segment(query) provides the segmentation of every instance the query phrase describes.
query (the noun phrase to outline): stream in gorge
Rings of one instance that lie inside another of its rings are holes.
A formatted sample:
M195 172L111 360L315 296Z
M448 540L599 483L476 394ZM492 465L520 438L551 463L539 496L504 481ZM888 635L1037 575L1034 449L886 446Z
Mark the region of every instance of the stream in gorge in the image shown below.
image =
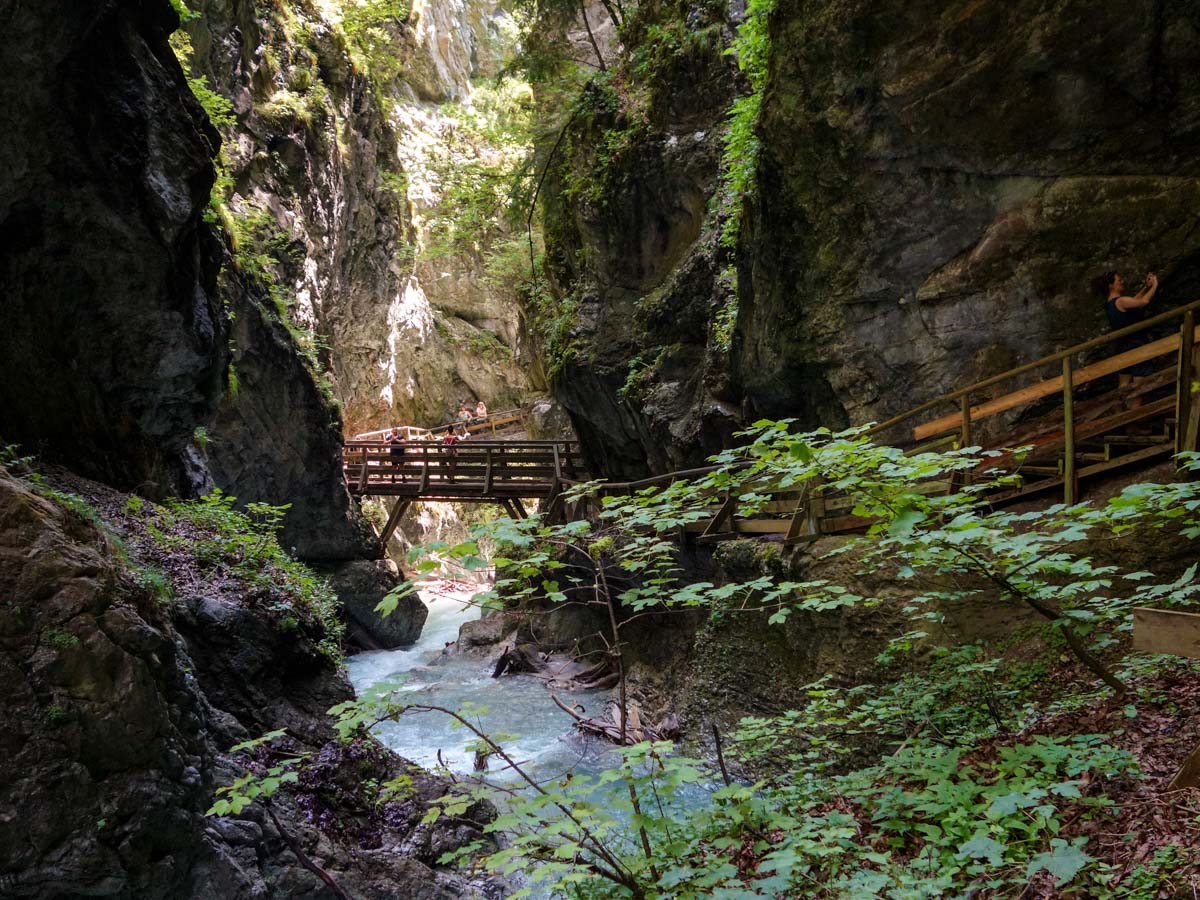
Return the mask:
M468 602L476 588L455 582L431 582L420 592L429 614L417 644L404 649L360 653L347 659L348 674L356 692L361 696L365 690L391 677L407 675L404 689L414 694L414 701L458 710L466 704L486 708L474 717L487 734L502 736L501 745L534 777L541 780L566 774L602 771L617 762L609 743L576 732L569 716L555 706L544 684L537 677L520 675L492 678L495 654L441 653L455 639L462 624L480 617L480 610ZM401 716L399 720L377 726L376 734L393 752L430 770L438 766L440 760L455 773L472 773L474 736L443 714L428 712ZM589 713L600 711L609 692L607 691L558 692L564 701L581 703ZM518 779L514 772L494 771L488 778L504 785ZM492 759L493 770L504 762Z
M455 582L440 581L427 584L419 594L430 612L417 644L405 649L360 653L347 659L348 674L358 696L373 686L403 674L403 689L413 693L414 701L459 710L468 705L478 711L472 717L482 730L495 738L532 778L542 783L558 781L568 773L579 775L597 774L618 764L620 758L608 741L576 732L572 719L555 705L541 679L530 675L491 676L499 649L487 654L444 653L446 645L454 641L462 624L480 617L480 610L468 603L477 587ZM398 720L376 726L375 735L397 754L433 771L442 763L458 775L473 776L473 735L440 712L405 713ZM691 811L705 805L717 783L684 785L673 795L673 805ZM556 691L564 702L581 704L588 713L600 713L610 693L606 689L574 692ZM621 820L628 820L623 782L601 786L599 799ZM521 783L521 778L493 756L485 780L509 789ZM529 896L542 900L554 896L547 884L528 884L519 873L512 877L533 891ZM503 795L492 798L501 807L505 806Z

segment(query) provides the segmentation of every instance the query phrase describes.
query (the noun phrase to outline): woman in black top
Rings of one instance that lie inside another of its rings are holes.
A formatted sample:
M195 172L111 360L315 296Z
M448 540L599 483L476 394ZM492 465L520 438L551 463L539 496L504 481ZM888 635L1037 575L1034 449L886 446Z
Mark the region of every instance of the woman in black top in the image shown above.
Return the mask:
M1117 272L1108 272L1096 279L1095 286L1098 294L1104 298L1106 303L1106 314L1111 327L1115 331L1140 323L1145 319L1146 308L1156 292L1158 284L1157 276L1152 272L1148 274L1143 288L1135 295L1126 295L1123 278ZM1148 360L1133 365L1122 371L1119 377L1119 387L1123 390L1134 388L1136 380L1153 374L1153 364ZM1117 353L1131 351L1148 343L1149 337L1146 330L1118 338L1114 345ZM1130 406L1140 405L1141 397L1131 397Z

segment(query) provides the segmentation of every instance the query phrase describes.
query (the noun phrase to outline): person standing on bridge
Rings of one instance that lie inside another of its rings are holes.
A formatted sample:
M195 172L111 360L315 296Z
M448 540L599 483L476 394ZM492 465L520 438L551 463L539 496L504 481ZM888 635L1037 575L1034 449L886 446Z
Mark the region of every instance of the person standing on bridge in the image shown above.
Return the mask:
M384 439L389 447L389 454L393 467L391 480L395 482L395 469L399 468L401 482L407 481L403 468L404 464L406 437L398 426L393 426Z
M1143 288L1132 296L1126 294L1124 280L1118 272L1110 271L1096 278L1093 285L1097 294L1106 300L1106 315L1112 329L1118 330L1138 324L1145 320L1146 308L1157 291L1158 279L1154 272L1147 273ZM1123 391L1135 391L1142 379L1153 373L1153 365L1149 360L1134 364L1119 374L1119 388ZM1118 338L1115 345L1116 353L1132 351L1148 343L1149 339L1146 330ZM1140 407L1142 400L1139 395L1128 396L1127 403L1130 408Z
M486 421L488 416L488 410L486 405L482 399L480 399L475 408L475 417L476 421L481 423Z
M448 457L445 464L447 471L447 481L452 483L455 479L455 472L457 465L457 460L458 452L457 445L461 439L459 433L459 429L465 426L459 426L447 432L442 441L443 445L443 453Z

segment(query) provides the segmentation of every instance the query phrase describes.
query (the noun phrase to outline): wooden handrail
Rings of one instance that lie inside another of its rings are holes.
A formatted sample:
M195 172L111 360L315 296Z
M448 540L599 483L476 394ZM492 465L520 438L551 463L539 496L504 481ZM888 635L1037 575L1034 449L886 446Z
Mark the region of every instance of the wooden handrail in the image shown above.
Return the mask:
M1194 310L1200 309L1200 299L1172 309L1132 326L1117 330L1031 362L1022 365L982 380L931 400L869 428L865 434L872 435L900 424L943 403L955 400L1037 368L1113 342L1122 337L1136 333Z
M1074 385L1078 386L1137 364L1177 350L1180 346L1181 334L1174 334L1130 351L1125 352L1075 371L1073 381ZM1037 383L970 408L971 421L975 421L1062 391L1065 386L1061 375ZM962 421L962 412L956 412L913 427L913 439L919 441L958 427ZM1054 358L1060 360L1070 359L1070 355L1059 355Z

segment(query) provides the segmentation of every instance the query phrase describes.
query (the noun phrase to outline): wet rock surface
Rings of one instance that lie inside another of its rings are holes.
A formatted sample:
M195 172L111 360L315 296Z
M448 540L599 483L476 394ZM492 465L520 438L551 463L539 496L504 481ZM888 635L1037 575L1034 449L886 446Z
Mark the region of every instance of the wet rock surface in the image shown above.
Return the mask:
M761 188L745 237L750 259L740 274L742 303L737 332L736 372L755 413L798 416L805 425L835 426L884 418L945 391L1103 333L1103 304L1089 295L1089 280L1104 270L1121 270L1135 287L1148 268L1163 278L1152 312L1200 297L1199 241L1192 211L1200 194L1200 91L1191 75L1200 59L1200 16L1184 4L1021 3L904 4L784 2L770 22L775 53L764 107Z
M514 359L518 327L514 300L485 279L480 254L418 255L423 245L435 241L425 224L439 198L438 178L418 169L438 147L450 142L456 125L440 111L441 104L465 102L473 79L496 73L497 20L507 15L481 2L423 4L404 21L386 21L379 35L399 63L395 77L385 83L369 78L342 32L320 3L290 0L285 13L248 0L205 0L192 4L199 16L185 26L194 49L191 67L232 103L236 121L223 129L234 190L229 206L233 215L272 235L277 283L293 303L287 313L295 326L312 334L329 390L339 398L348 435L400 423L429 426L450 420L459 402L483 400L494 410L519 406L527 379Z
M759 129L762 162L733 253L718 242L720 146L729 102L747 87L700 52L683 50L653 72L658 87L646 106L621 102L619 115L600 112L569 131L562 164L546 182L548 255L559 295L579 304L566 349L542 347L549 365L560 364L554 388L601 473L621 478L698 464L743 424L763 416L797 418L803 427L842 427L885 418L947 391L1105 332L1103 308L1089 293L1090 278L1108 269L1122 270L1133 287L1150 268L1163 280L1151 312L1200 298L1200 243L1193 210L1200 195L1200 91L1191 75L1200 59L1200 17L1188 4L1051 2L918 4L782 1L768 22L772 54ZM643 5L641 15L665 28L686 15L689 30L722 25L665 3ZM735 281L738 315L728 351L717 338L720 309L728 311ZM598 156L597 146L620 139L619 149ZM635 54L642 39L633 31L625 38ZM726 43L737 19L723 25Z
M289 505L280 541L297 557L313 563L380 558L384 550L350 498L342 475L341 422L336 410L317 387L288 330L258 302L234 276L228 274L221 279L238 302L231 333L237 390L228 390L208 428L208 440L201 452L215 485L244 501Z
M322 573L327 577L342 603L346 614L350 639L358 648L366 650L393 649L409 645L417 640L428 614L428 609L415 593L399 598L395 610L385 617L375 610L385 595L400 585L401 581L397 568L390 560L359 560L339 564L324 569Z
M220 247L200 216L212 181L217 137L191 93L166 41L177 20L167 2L142 3L109 1L92 4L10 4L3 14L6 47L0 58L0 284L0 430L6 438L124 486L164 493L181 487L184 448L219 400L227 358L225 319L216 285Z
M173 602L151 587L142 563L116 561L116 536L95 524L85 505L66 507L33 492L27 484L0 471L0 618L0 673L4 678L3 713L10 726L0 738L0 871L6 896L49 898L87 896L197 898L325 896L326 888L291 854L281 826L354 897L499 897L500 889L430 868L439 854L477 838L492 812L484 806L450 826L416 828L428 802L446 787L370 741L336 742L327 708L353 696L347 680L304 635L282 629L248 598L217 592L206 599L178 581ZM313 753L295 791L275 795L270 815L259 802L228 818L205 818L216 788L242 776L251 760L226 753L232 744L277 728L287 728L291 753ZM415 791L394 803L377 806L361 775L368 764L383 780L410 773ZM94 485L89 495L103 516L124 506L123 498ZM410 843L434 849L411 852Z

